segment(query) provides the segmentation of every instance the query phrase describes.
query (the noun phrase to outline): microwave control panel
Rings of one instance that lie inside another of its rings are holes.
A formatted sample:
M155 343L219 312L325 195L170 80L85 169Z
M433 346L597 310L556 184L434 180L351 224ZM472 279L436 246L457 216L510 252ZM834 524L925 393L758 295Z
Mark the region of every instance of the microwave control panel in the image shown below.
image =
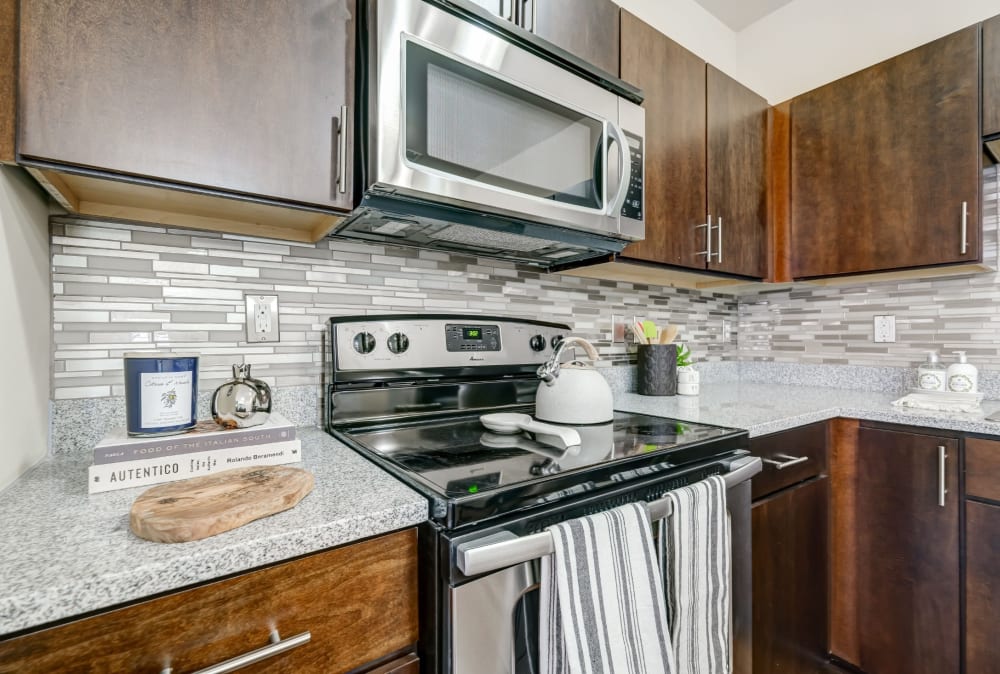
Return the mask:
M631 166L631 176L621 214L624 217L643 222L643 169L644 165L643 158L643 140L626 132L626 136L629 146L629 151Z

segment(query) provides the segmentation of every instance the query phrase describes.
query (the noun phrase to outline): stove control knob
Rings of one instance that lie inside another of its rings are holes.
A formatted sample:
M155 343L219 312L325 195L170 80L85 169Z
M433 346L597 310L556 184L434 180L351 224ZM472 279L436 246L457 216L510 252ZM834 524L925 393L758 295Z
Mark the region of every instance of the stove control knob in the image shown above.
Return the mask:
M355 335L353 339L353 346L356 351L361 354L369 354L375 349L376 343L374 336L367 332L360 332Z
M563 341L563 336L561 335L556 335L551 338L551 345L554 350L557 346L558 348L559 343Z
M400 354L406 352L409 346L409 339L404 333L398 332L391 335L388 339L388 349L394 354Z
M543 351L546 347L546 342L544 336L537 334L532 336L529 341L530 347L533 351L538 352Z

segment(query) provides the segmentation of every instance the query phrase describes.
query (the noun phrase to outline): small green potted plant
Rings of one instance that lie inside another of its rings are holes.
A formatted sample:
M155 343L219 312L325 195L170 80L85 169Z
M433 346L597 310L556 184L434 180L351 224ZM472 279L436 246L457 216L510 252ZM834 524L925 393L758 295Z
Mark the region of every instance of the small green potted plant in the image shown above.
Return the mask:
M677 352L677 374L678 380L677 393L680 395L698 395L700 391L700 373L695 369L689 348L685 345L681 344Z

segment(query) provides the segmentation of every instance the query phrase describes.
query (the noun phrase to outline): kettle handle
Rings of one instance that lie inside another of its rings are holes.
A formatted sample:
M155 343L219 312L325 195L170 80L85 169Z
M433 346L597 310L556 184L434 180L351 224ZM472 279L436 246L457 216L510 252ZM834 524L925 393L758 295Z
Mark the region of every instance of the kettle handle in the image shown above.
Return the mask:
M596 363L599 359L599 355L593 345L585 339L578 337L568 337L560 342L556 348L550 359L538 368L537 373L538 377L551 386L558 376L560 368L560 360L563 352L569 346L580 346L584 349L592 363Z
M578 345L584 349L592 363L596 363L600 358L596 348L588 341L580 337L571 337L561 340L553 355L553 359L558 360L567 346Z

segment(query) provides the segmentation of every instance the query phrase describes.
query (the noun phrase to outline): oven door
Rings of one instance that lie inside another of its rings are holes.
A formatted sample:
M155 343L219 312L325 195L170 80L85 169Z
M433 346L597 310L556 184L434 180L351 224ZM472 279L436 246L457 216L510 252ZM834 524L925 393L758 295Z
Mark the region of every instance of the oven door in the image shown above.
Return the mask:
M480 540L465 540L454 549L457 566L482 573L469 582L448 588L450 616L448 648L451 656L450 671L454 674L535 674L540 671L538 662L539 568L537 558L517 562L519 552L513 539L491 531ZM732 570L733 674L752 674L751 620L752 612L750 477L760 471L760 461L754 457L743 457L730 462L729 472L723 475L727 482L727 507L731 517ZM660 522L653 522L654 535L660 550ZM500 569L483 573L482 568L497 565ZM532 554L525 546L525 554Z
M542 223L560 225L610 236L634 238L634 230L619 224L634 164L630 153L640 146L644 123L642 109L473 23L420 0L380 0L367 5L374 16L374 67L370 74L369 183L373 188ZM619 124L621 106L631 127L623 130Z

